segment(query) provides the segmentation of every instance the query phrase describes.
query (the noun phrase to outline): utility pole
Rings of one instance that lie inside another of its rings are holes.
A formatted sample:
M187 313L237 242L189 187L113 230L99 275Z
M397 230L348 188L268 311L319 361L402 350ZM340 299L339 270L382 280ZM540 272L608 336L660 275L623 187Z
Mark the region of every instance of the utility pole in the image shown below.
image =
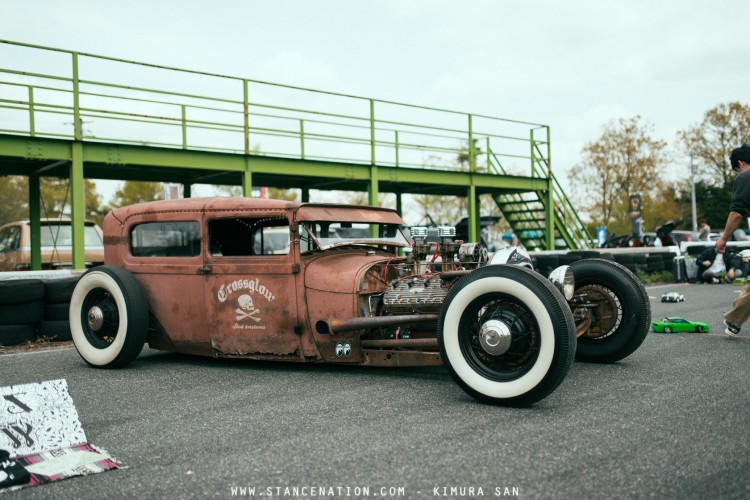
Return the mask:
M692 229L695 233L698 230L697 225L696 194L695 191L695 177L694 164L693 160L694 156L691 151L690 158L691 186L691 193L692 225Z

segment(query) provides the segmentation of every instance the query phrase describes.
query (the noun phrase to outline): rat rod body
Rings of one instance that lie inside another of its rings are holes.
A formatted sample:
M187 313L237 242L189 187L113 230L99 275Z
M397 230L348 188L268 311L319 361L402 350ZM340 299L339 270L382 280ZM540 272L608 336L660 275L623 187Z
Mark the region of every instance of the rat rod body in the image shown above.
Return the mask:
M422 228L412 228L413 243L402 232L403 221L393 209L315 204L241 198L207 198L144 203L113 210L104 220L105 265L86 272L77 286L71 302L70 321L76 348L87 363L99 367L124 367L137 357L145 342L157 349L208 356L393 366L445 365L460 386L477 399L495 404L528 405L550 394L566 376L574 357L609 363L631 354L642 343L651 321L648 299L641 284L627 270L610 261L590 259L556 269L547 279L532 271L529 256L513 247L489 256L482 246L453 241L451 228L440 228L442 241L435 249L424 241ZM408 258L397 255L411 247Z

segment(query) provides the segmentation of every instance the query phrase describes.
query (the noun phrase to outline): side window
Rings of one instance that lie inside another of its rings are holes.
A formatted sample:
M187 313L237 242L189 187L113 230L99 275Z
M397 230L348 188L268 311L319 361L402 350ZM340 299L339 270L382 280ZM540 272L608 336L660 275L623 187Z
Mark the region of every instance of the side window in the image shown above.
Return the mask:
M6 228L0 232L0 252L12 251L18 249L20 245L20 240L21 228L18 226L12 226Z
M192 257L200 255L200 226L198 222L192 221L188 222L164 222L144 223L136 226L131 230L130 246L132 255L139 257L148 257L171 256Z
M9 250L9 242L10 228L7 228L0 230L0 252L4 252L8 250Z
M14 250L18 249L20 247L21 239L21 227L15 226L11 228L10 246L9 249Z
M269 218L232 218L211 220L208 224L209 234L209 244L211 255L228 257L235 256L274 255L287 255L290 250L290 232L288 219L279 217Z

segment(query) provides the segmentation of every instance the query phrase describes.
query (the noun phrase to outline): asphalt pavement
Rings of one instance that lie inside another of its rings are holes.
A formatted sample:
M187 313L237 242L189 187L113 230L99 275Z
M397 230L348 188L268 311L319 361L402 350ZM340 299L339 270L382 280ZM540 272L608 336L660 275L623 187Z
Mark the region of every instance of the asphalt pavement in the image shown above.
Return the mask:
M649 288L654 320L671 314L710 323L710 334L649 334L642 347L627 359L611 365L577 363L555 393L529 409L512 409L481 405L462 392L443 368L379 369L341 366L219 360L145 350L128 369L98 371L85 364L74 349L2 355L0 359L0 386L66 378L88 440L122 461L126 468L8 493L5 498L316 498L470 498L499 497L542 498L750 498L750 454L748 361L750 357L750 330L737 339L724 336L720 316L740 290L734 285L673 285ZM678 291L687 297L684 303L662 304L658 298L667 291Z

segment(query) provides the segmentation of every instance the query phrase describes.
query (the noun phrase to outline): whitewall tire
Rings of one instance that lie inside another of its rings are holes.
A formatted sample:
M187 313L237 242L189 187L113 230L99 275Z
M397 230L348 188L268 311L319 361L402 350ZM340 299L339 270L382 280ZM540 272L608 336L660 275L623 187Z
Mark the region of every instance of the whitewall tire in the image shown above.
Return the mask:
M90 365L103 368L115 368L125 366L134 360L140 353L146 340L148 321L148 308L144 292L132 274L124 269L112 266L100 266L85 273L78 282L71 298L69 317L72 338L81 357Z
M574 358L576 344L574 323L569 307L560 293L550 282L537 273L518 266L502 265L480 268L456 283L447 296L441 312L438 328L438 339L444 363L457 383L468 393L480 401L511 406L525 406L540 400L550 394L564 379Z

